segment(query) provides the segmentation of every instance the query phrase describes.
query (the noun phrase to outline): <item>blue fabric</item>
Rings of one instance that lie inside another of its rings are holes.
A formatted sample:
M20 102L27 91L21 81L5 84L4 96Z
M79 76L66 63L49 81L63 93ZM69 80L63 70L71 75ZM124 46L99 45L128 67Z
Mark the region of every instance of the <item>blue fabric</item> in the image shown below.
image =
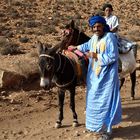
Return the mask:
M109 32L110 30L109 25L106 24L106 20L101 16L92 16L89 20L89 26L92 27L97 23L102 23L104 26L104 30L105 32Z
M98 132L104 131L109 132L113 131L112 130L112 125L118 124L121 120L121 114L122 116L121 108L121 104L119 87L118 68L118 51L117 40L113 33L109 33L111 32L105 34L102 38L102 39L98 40L98 37L95 35L87 42L79 46L80 51L85 52L89 51L98 53L98 60L97 60L90 58L89 59L88 71L87 76L87 84L86 105L86 128L91 131ZM98 73L95 72L98 71Z

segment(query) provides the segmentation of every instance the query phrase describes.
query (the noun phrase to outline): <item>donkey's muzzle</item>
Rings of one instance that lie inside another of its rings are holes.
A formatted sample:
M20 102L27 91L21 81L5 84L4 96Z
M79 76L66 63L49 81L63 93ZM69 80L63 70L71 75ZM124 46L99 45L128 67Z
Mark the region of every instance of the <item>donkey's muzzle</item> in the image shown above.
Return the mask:
M41 87L46 90L49 90L51 86L50 87L51 84L49 79L47 78L41 77L40 83L40 87Z

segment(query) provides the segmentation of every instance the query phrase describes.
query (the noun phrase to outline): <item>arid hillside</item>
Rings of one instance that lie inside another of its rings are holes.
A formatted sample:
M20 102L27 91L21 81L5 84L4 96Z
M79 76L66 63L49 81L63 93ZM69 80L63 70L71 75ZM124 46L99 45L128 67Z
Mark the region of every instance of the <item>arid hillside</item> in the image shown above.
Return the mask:
M38 39L46 42L50 42L54 41L54 43L59 40L60 29L64 27L66 23L68 23L72 18L76 21L78 26L86 32L89 32L88 24L88 20L91 15L102 9L102 4L108 1L100 0L93 1L87 0L31 0L0 0L0 15L1 19L0 20L0 35L7 37L11 40L17 43L25 42L21 46L28 46ZM134 41L139 41L139 37L140 33L139 34L140 18L140 3L136 0L121 0L115 1L109 1L113 6L114 10L114 14L118 16L120 20L120 34L130 37Z
M6 54L1 56L1 59L6 63L0 63L0 67L4 69L10 69L16 71L27 71L25 70L18 70L22 67L19 59L23 57L28 61L34 57L36 52L36 48L34 47L35 41L39 40L40 41L45 43L49 43L53 45L57 44L61 39L61 29L68 23L73 19L78 27L83 31L89 35L91 35L90 27L89 29L88 24L88 20L90 16L102 10L102 5L106 2L110 2L113 6L114 10L114 14L118 16L120 20L120 25L119 34L139 44L140 44L140 38L139 40L140 32L140 3L136 0L126 0L110 1L98 0L94 1L86 0L1 0L0 3L0 50L1 54ZM11 43L16 45L12 46L11 49L7 50L7 47L3 48L4 45L7 40ZM23 55L16 55L7 57L6 55L9 53L14 55L13 51L16 54L25 54ZM11 65L6 59L14 61ZM18 68L13 69L17 66ZM9 67L6 66L9 65Z

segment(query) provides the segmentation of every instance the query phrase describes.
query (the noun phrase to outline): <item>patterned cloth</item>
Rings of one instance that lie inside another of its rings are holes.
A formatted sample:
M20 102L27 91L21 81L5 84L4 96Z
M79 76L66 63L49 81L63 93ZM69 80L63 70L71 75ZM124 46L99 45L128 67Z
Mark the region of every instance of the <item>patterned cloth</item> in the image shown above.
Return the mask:
M74 63L74 67L77 77L78 83L85 83L86 79L88 64L88 60L86 56L81 52L78 50L74 50L74 51L69 49L68 50L64 50L63 53L63 54L73 61Z
M86 128L91 131L96 132L100 132L105 131L110 133L112 129L112 125L118 124L121 120L121 108L120 93L119 88L118 67L118 51L117 40L113 33L107 32L99 41L97 36L93 35L91 39L87 42L77 47L80 51L85 52L89 51L98 53L97 54L98 60L92 59L94 58L89 58L89 63L87 77L87 85L86 104Z
M119 48L119 53L122 54L127 53L132 49L135 47L136 47L136 43L131 41L124 38L119 37L118 40L119 44L118 42L119 45L118 50Z

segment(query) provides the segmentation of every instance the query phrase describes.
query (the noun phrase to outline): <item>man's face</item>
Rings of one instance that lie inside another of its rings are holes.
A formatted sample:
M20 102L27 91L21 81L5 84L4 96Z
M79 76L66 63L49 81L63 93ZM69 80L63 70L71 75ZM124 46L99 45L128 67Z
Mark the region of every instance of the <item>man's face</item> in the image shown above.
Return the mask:
M112 9L108 7L107 7L104 12L105 12L105 16L108 17L112 14Z
M93 27L92 29L93 33L97 35L99 37L103 36L104 32L104 25L101 23L96 23Z

